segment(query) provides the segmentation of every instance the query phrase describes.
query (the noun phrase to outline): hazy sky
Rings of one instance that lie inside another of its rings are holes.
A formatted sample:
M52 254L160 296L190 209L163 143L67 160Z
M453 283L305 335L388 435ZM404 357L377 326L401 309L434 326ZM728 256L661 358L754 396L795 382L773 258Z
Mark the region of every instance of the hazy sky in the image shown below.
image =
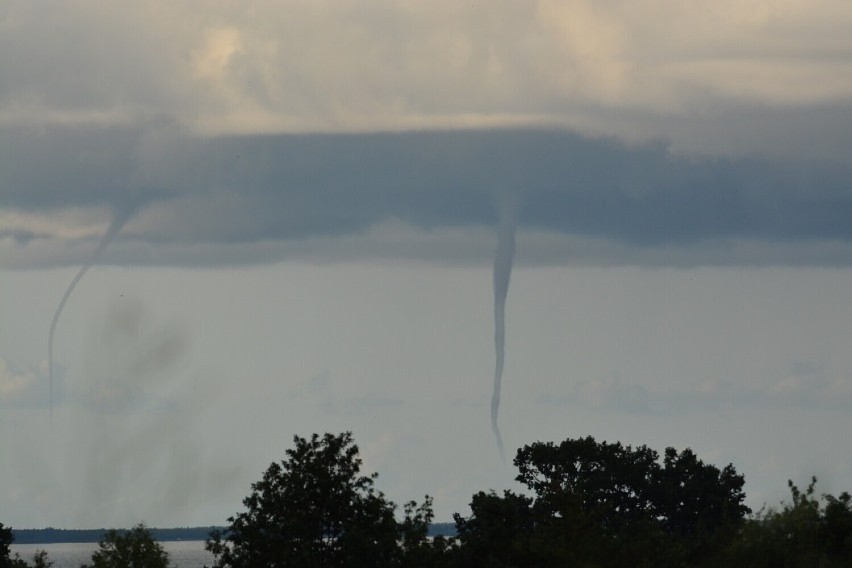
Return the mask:
M434 494L438 521L465 512L473 491L511 487L514 473L500 462L489 424L494 341L491 267L501 198L518 203L517 250L507 306L507 350L500 423L507 450L529 442L583 436L654 446L692 447L702 459L745 472L751 507L784 498L787 478L803 483L814 473L824 491L852 490L852 375L852 5L844 1L673 1L404 2L370 1L64 3L4 2L0 9L0 521L18 527L222 524L271 461L282 458L294 435L351 430L382 490L398 503ZM110 225L122 228L70 298L56 330L53 420L48 419L47 337L56 306L80 266L88 261Z

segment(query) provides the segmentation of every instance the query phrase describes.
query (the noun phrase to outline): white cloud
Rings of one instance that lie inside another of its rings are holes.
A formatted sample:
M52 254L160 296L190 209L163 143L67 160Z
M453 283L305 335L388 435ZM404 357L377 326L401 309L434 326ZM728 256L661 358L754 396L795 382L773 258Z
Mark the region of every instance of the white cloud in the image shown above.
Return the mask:
M28 233L36 237L47 237L72 240L90 238L100 238L109 225L110 212L104 207L72 207L54 211L44 211L34 212L10 208L0 209L0 227L4 231L11 233L19 232Z
M23 407L46 406L48 399L48 386L47 363L43 361L36 365L24 368L20 368L0 356L0 407ZM64 394L63 381L63 373L61 369L57 374L59 384L55 392L59 394Z
M224 27L207 31L204 43L199 49L192 52L193 70L193 76L197 79L210 82L213 86L222 81L228 73L228 68L234 56L243 51L240 32L234 28Z
M388 130L530 124L571 126L626 136L636 133L624 124L638 113L646 118L641 136L682 136L667 119L703 115L726 121L733 109L756 105L797 108L828 104L848 105L852 99L852 41L848 33L852 9L842 0L721 1L710 4L657 0L642 3L586 0L482 3L382 1L364 5L345 0L324 2L252 2L238 7L225 2L207 2L203 10L191 3L148 2L119 7L104 3L67 2L46 13L23 1L5 7L0 121L123 121L127 115L167 114L197 132L221 133Z

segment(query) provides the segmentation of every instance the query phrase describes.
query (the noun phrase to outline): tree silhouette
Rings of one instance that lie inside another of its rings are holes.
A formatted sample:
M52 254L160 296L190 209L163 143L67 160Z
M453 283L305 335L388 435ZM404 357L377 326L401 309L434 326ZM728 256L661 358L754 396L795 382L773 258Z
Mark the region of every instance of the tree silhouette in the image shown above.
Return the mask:
M14 535L10 527L6 527L0 522L0 568L8 568L17 567L16 560L11 557L11 551L10 547L14 540Z
M375 473L366 477L360 473L362 462L350 432L337 435L325 434L322 438L315 434L309 439L294 436L294 447L286 451L287 459L270 465L259 482L252 484L252 492L243 502L247 510L227 519L230 525L223 533L214 531L206 546L216 557L216 567L351 566L400 566L434 549L426 542L426 526L432 515L429 497L420 508L413 502L406 505L406 520L398 525L394 515L395 505L374 488Z
M592 437L566 440L559 444L538 442L519 449L514 462L519 471L517 479L534 494L534 498L506 492L502 495L481 492L473 496L470 518L455 516L460 544L458 555L467 566L695 566L719 555L737 534L749 509L744 504L743 479L730 465L722 470L702 462L688 449L680 453L668 448L661 464L657 452L644 446L634 448L617 443L596 442Z
M168 554L163 548L153 537L148 529L141 523L128 531L108 530L100 541L98 550L93 553L91 566L85 565L81 568L167 568L169 564Z

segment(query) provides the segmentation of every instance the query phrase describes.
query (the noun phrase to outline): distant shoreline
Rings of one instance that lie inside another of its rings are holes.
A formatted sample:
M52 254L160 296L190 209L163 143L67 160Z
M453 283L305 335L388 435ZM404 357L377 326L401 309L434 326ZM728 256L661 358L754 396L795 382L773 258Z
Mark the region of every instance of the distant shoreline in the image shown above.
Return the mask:
M67 529L46 528L42 529L13 529L14 541L15 545L34 544L87 543L97 543L102 539L107 529ZM158 528L148 528L154 538L160 542L181 541L202 541L207 539L212 530L224 530L228 527L218 526L209 526L207 527ZM429 536L455 536L456 532L454 523L432 523L429 528Z
M14 544L46 544L69 543L97 543L102 539L107 529L64 529L46 528L44 529L13 529ZM173 541L190 541L205 540L209 537L209 533L216 529L223 530L227 527L208 526L210 527L158 528L147 528L156 540L164 542Z

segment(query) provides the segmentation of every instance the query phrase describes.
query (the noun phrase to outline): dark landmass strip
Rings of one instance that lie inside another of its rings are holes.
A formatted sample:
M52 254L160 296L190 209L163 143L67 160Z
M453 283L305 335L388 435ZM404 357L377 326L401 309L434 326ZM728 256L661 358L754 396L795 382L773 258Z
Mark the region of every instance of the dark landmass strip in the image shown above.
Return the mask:
M13 544L40 544L63 543L95 543L101 540L107 529L87 529L81 530L46 528L44 529L12 529L15 539ZM225 527L204 527L167 528L163 529L153 528L148 529L153 537L160 541L205 540L213 529L225 530Z
M107 529L87 529L81 530L46 528L44 529L14 529L14 544L41 544L64 543L95 543L101 540ZM154 538L159 541L199 541L206 540L212 530L216 529L224 531L226 527L212 526L208 527L160 528L150 528L149 530ZM454 523L434 523L430 525L428 533L430 537L439 536L455 536L456 532Z
M439 536L452 537L457 536L455 523L433 523L429 525L428 536L433 537Z

